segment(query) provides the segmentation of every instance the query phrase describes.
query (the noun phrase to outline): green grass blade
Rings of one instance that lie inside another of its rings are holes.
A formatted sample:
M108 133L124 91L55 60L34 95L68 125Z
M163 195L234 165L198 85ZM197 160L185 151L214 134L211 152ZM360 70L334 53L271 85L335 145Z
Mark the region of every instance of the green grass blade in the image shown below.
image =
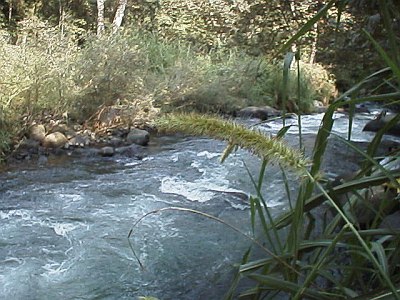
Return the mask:
M321 257L319 257L317 261L312 267L312 269L304 281L301 288L299 289L293 298L294 300L301 299L304 295L304 293L308 287L315 279L323 265L326 261L328 254L330 254L334 249L339 240L341 239L342 235L347 228L345 225L335 238L331 241L329 245L324 252Z
M356 190L380 185L391 181L385 174L380 174L376 175L353 180L350 182L346 182L342 184L332 188L328 193L328 195L336 194L337 195L344 194ZM304 211L309 211L317 207L327 200L324 193L320 193L309 198L305 203L304 207ZM275 222L276 226L278 229L286 226L292 222L293 212L289 212L277 218ZM400 171L389 171L390 175L394 178L400 177Z
M281 165L279 165L280 167L283 178L284 185L289 206L291 212L292 210L293 212L293 207L291 194L289 184L288 177L287 177L285 168Z
M334 133L332 134L344 142L344 143L357 152L365 158L368 164L365 164L364 169L356 176L359 177L365 173L363 170L366 168L369 169L369 165L375 166L378 169L385 175L387 176L391 183L398 187L400 187L396 179L384 166L377 162L377 160L375 159L367 153L365 153L357 147L350 142L344 139L340 136ZM400 113L398 116L400 121ZM383 132L385 132L385 128L383 128Z
M284 137L284 136L291 127L293 125L289 125L287 126L283 126L278 132L276 136L277 139Z
M301 285L286 280L280 279L276 276L266 275L251 274L248 277L260 283L264 287L289 293L290 294L295 294L301 287ZM331 299L330 296L327 296L323 293L319 291L311 289L305 289L303 295L309 299Z
M256 199L254 197L250 196L249 200L250 206L250 215L251 225L253 236L255 232L255 225L256 207Z
M395 76L397 77L397 81L400 82L400 68L397 64L396 60L391 59L384 49L380 46L378 42L364 29L363 30L364 33L372 43L382 58L385 62L390 68Z
M275 226L274 219L271 214L267 204L262 194L260 189L250 171L245 163L246 169L254 187L256 188L257 193L257 197L251 197L255 207L255 212L257 212L263 228L265 234L275 254L276 252L275 243L276 241L277 245L281 252L282 246L280 240L280 238ZM275 242L272 238L270 232L270 227L272 230L275 238ZM269 227L267 223L267 219L264 214L264 209L265 211L270 225ZM263 167L261 171L263 172Z
M371 74L366 77L356 84L354 85L348 90L336 99L335 102L331 105L335 105L337 109L337 104L341 105L340 102L355 93L361 89L363 85L369 84L369 83L377 78L381 78L382 75L386 73L390 72L391 69L388 67L386 67Z
M298 50L295 56L297 64L297 105L300 109L301 107L301 80L300 75L301 77L300 64L300 50ZM302 133L302 124L301 115L300 111L297 112L298 122L299 144L299 148L303 153Z
M237 288L238 285L241 278L240 268L240 266L235 275L231 285L229 289L224 298L226 300L232 300L234 296L234 293ZM245 253L242 258L241 265L246 264L248 261L250 256L251 250L251 246Z
M368 157L374 157L378 149L384 134L388 132L388 130L398 123L400 120L400 114L397 114L397 115L381 128L375 135L373 139L368 146L367 150L366 154L367 153ZM369 166L370 159L369 159L363 164L362 169L363 170L367 169Z
M390 5L392 4L392 8L397 9L399 9L398 8L397 4L391 3L390 1L379 1L379 6L381 14L383 17L384 24L390 46L390 50L392 51L392 55L396 65L400 65L400 53L397 41L398 41L398 36L397 38L396 34L393 29L394 22L393 21L394 17L395 18L399 16L395 14L394 13L392 17L390 11Z
M349 104L349 116L348 133L348 141L352 140L351 139L352 129L354 117L355 111L355 105L353 104Z
M274 258L266 258L262 259L251 261L245 264L241 265L239 270L241 273L252 272L253 272L261 268L268 267L270 268L271 272L275 271L279 271L278 270L278 268L281 268L276 262ZM279 255L282 260L286 260L290 258L290 255L286 253L287 254L284 253ZM283 269L279 269L281 272L282 270Z
M288 89L290 82L290 71L291 65L296 54L292 52L288 52L285 56L284 60L283 69L283 75L282 88L281 92L282 102L281 106L283 119L283 124L284 128L286 125L286 121L285 123L286 117L285 118L286 112L286 105L287 101Z
M364 254L368 257L370 261L379 273L382 279L387 285L387 286L393 293L396 299L400 299L400 297L391 279L388 275L383 269L379 262L372 253L370 249L364 240L360 235L357 230L342 211L328 194L324 188L316 181L316 185L321 192L322 192L345 222L345 223L350 229L354 234L357 239L363 248L365 252Z
M390 276L389 272L388 261L387 257L386 256L385 250L381 243L375 242L371 242L371 252L376 253L377 258L379 262L382 267L382 270L388 275L386 276Z
M312 29L315 23L317 22L325 16L328 10L335 4L337 0L331 0L321 8L316 15L315 15L311 18L301 27L299 31L290 38L278 51L275 56L275 57L281 53L283 53L287 51L291 46L297 40L311 29Z
M378 294L375 293L365 294L358 297L356 297L352 300L366 300L364 299L373 300L390 300L394 299L394 296L392 292L390 291L385 291ZM397 290L398 293L400 293L400 287L398 287Z
M313 160L312 158L313 164L310 173L314 177L318 174L327 145L327 141L332 129L334 121L333 117L336 107L333 105L331 105L326 112L322 120L321 127L317 134L313 151ZM307 194L312 194L309 190Z

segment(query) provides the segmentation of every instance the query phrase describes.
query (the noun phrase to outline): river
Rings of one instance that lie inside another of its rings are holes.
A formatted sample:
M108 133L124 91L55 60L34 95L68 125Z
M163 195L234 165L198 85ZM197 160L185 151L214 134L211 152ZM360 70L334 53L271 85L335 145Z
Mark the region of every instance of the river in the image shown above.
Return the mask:
M136 226L130 239L133 248L144 268L141 268L130 247L127 236L136 220L148 212L170 206L195 209L217 217L250 234L249 209L246 198L254 189L245 167L256 177L260 161L241 149L220 165L219 158L226 144L206 138L153 136L146 156L140 160L115 156L110 158L89 157L85 158L49 159L46 164L35 162L10 169L0 174L0 299L135 299L139 296L152 296L161 299L221 299L229 286L235 265L249 246L250 242L223 224L189 212L167 211L148 216ZM266 174L265 193L268 204L276 214L286 209L287 201L281 174L277 166L269 166ZM369 141L374 134L361 132L362 127L371 116L359 115L354 126L353 139L360 141ZM313 136L318 128L322 115L303 116L303 128L305 136ZM337 113L334 130L345 137L348 126L347 116ZM287 135L288 143L294 146L298 144L297 129L294 125ZM260 127L274 134L281 128L281 121L276 121ZM342 169L328 160L326 167L329 174L339 173ZM297 188L294 174L290 179L293 183L292 192Z

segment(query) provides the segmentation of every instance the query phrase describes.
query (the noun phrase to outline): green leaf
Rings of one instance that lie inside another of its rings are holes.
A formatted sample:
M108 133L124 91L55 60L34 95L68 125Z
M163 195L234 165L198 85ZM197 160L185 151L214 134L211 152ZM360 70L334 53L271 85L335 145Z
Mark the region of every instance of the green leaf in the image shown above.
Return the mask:
M270 289L279 290L291 294L295 294L301 287L300 285L283 279L279 279L278 277L267 275L261 275L253 274L248 276L250 278L256 281L261 284L260 288L265 289ZM312 289L305 289L303 295L310 299L333 299L327 295L322 292Z
M240 268L239 268L235 275L234 279L232 281L230 288L226 294L224 298L225 300L229 300L233 299L235 290L236 290L241 277ZM245 264L248 262L251 251L251 246L245 253L242 258L241 265Z
M400 82L400 69L395 60L391 59L384 49L380 46L376 40L364 29L363 30L364 33L373 44L376 49L385 62L390 68L395 76L397 77L398 82Z
M293 43L306 33L311 29L313 28L314 24L318 22L327 12L335 3L338 0L331 0L326 4L322 7L320 11L306 22L306 24L301 27L299 31L290 38L278 51L275 56L275 58L278 54L283 53L289 49Z
M371 251L376 254L379 262L382 267L383 271L389 276L390 276L389 271L388 262L385 251L381 243L375 242L371 242Z

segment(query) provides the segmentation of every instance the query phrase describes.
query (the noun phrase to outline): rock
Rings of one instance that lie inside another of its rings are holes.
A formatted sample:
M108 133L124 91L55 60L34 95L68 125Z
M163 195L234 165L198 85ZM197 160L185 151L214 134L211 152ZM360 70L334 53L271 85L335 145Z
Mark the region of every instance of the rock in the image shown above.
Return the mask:
M83 148L89 145L90 143L90 138L86 135L77 135L68 140L67 147L79 147Z
M136 129L132 129L128 134L126 139L128 144L135 144L144 146L148 144L150 136L148 132L146 130Z
M354 214L357 220L361 224L368 224L373 221L376 216L376 212L380 210L383 215L386 215L391 212L398 202L395 198L397 194L392 190L386 190L381 186L372 187L372 191L370 191L365 200L359 200L355 203L354 210Z
M115 152L114 148L109 146L105 146L100 149L98 153L100 153L98 154L104 157L110 157L114 155L115 153Z
M282 113L280 111L273 108L269 106L257 107L253 106L249 106L240 110L237 114L238 117L247 118L257 118L261 120L265 120L270 116L278 116Z
M380 130L382 128L391 120L396 116L393 114L386 115L382 114L380 114L377 118L368 122L363 129L363 131L367 131L376 132ZM387 134L395 135L396 136L400 136L400 123L397 123L387 131Z
M131 145L117 148L115 149L115 153L125 156L130 157L141 159L144 157L145 147L138 145L135 144Z
M30 139L25 139L21 141L13 152L13 157L18 160L26 159L38 154L39 152L40 142L36 140Z
M111 137L109 140L109 144L115 147L119 146L123 144L123 139L117 136L113 136L115 137Z
M52 133L57 132L63 133L65 135L71 134L72 130L65 124L55 124L49 128L48 133Z
M399 230L400 228L400 211L397 211L392 214L385 216L382 221L379 227L379 228L388 229L394 229Z
M314 113L325 113L327 109L327 108L328 107L324 106L323 102L316 100L314 100L313 103L314 106L312 110L313 110Z
M34 124L36 125L32 125L29 130L29 138L36 141L43 142L43 141L45 138L46 134L46 130L44 126L45 125L38 124Z
M50 134L45 137L42 143L45 148L60 148L64 146L68 141L64 134L63 134L59 132L55 132Z
M355 111L357 113L370 113L370 111L368 107L369 106L367 106L363 104L358 104L357 106L356 104Z
M39 155L38 160L38 165L43 165L47 164L48 160L48 157L44 155Z

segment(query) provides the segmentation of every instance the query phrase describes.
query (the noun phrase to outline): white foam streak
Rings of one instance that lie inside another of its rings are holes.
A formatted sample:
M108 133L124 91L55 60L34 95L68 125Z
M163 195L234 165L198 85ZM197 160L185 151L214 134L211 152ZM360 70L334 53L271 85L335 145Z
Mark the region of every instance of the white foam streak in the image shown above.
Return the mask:
M206 151L202 151L197 154L198 157L203 157L203 156L207 158L208 159L212 159L212 158L221 156L221 153L213 153Z

